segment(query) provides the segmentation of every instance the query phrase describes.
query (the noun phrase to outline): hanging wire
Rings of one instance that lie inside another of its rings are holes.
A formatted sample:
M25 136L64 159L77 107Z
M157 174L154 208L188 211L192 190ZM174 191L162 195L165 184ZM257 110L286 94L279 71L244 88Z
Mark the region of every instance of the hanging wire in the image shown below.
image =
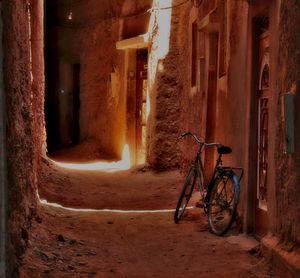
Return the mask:
M115 17L112 18L116 19L122 19L127 18L134 17L142 15L153 12L154 11L159 10L163 10L176 8L185 4L191 0L186 0L182 2L172 6L164 7L154 7L149 9L142 13L135 14L123 16Z
M146 14L154 12L154 11L171 9L179 7L191 1L192 1L192 0L186 0L182 2L175 5L164 7L154 7L149 9L145 11L140 13L132 14L121 16L116 16L106 17L96 21L90 24L83 24L72 22L67 22L62 24L60 23L59 25L64 27L73 28L79 28L90 27L94 26L99 23L103 21L109 20L120 19L125 19L134 17L138 17ZM202 0L200 0L201 2L202 4ZM193 3L194 1L196 0L193 0Z

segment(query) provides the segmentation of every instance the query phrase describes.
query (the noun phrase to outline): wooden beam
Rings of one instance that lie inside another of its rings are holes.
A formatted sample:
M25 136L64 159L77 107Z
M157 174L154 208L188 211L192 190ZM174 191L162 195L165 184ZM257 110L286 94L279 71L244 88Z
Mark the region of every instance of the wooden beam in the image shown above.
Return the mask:
M148 47L148 34L144 34L139 36L123 40L119 41L116 43L116 47L118 50L135 49L145 48Z

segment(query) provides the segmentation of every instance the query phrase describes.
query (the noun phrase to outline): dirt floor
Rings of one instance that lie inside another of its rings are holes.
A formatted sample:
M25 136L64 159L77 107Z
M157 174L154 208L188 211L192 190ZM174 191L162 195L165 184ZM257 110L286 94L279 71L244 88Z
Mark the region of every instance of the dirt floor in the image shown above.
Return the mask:
M41 199L45 199L49 202L62 204L67 207L79 208L102 209L150 209L154 210L174 208L176 204L179 192L182 186L183 179L179 171L163 172L152 172L145 166L136 167L126 171L108 172L96 170L79 170L62 168L58 166L50 160L44 160L40 187L39 192Z
M253 238L238 234L237 224L225 237L218 237L208 232L207 218L201 209L194 208L189 210L184 220L179 224L173 223L173 212L134 212L72 211L41 204L41 221L35 222L30 232L28 241L29 247L24 257L24 264L21 270L21 278L50 277L107 277L142 278L220 277L269 278L274 277L268 265L260 255L259 243ZM79 208L137 210L157 210L174 208L182 185L182 178L178 171L154 173L144 167L113 173L107 173L99 171L80 171L61 168L45 160L40 193L41 198L68 207Z

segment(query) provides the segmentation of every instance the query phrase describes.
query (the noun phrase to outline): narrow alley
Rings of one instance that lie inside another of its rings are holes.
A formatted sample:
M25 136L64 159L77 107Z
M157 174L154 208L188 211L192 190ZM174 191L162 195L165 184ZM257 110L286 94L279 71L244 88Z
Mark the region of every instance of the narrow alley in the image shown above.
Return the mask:
M4 0L0 0L0 278L54 278L67 277L124 278L223 277L238 278L300 278L300 76L300 0Z

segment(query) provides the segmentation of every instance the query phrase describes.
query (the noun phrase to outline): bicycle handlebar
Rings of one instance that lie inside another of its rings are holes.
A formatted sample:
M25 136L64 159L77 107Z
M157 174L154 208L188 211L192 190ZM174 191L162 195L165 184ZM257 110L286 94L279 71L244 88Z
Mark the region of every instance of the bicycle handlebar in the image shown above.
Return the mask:
M191 133L192 132L189 132L181 134L178 138L181 139L185 137L186 136L191 136L200 144L206 146L217 146L218 148L223 146L222 144L218 143L207 143L203 141L200 141L195 134Z

